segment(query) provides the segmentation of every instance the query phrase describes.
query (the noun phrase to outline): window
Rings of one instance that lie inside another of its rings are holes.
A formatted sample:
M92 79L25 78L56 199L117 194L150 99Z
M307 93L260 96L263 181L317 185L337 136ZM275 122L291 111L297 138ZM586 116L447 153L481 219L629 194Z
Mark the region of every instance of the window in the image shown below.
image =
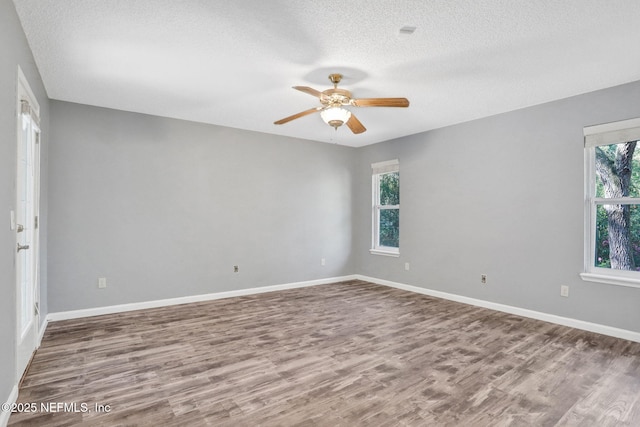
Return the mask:
M580 276L585 280L636 287L640 287L640 144L640 119L622 121L584 128L585 143L585 272Z
M372 176L373 198L373 222L372 245L371 253L376 254L394 256L399 256L399 214L400 208L399 173L399 164L398 159L394 160L372 164L373 178Z

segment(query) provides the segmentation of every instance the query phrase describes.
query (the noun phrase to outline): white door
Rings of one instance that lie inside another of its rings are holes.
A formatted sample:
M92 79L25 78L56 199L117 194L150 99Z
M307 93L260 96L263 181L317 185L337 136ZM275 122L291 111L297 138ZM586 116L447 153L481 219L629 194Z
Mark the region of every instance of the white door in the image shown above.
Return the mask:
M37 345L39 318L38 312L39 302L39 261L38 256L39 234L38 230L40 129L38 123L38 105L22 73L19 70L18 87L18 118L17 169L16 184L17 196L14 227L16 234L16 261L17 311L17 379L22 376Z

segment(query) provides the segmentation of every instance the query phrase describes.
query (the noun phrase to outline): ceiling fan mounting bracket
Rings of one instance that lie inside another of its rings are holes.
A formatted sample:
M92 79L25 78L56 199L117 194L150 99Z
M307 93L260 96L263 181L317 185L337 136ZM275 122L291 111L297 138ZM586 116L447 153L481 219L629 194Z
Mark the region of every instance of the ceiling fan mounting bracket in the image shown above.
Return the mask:
M334 86L334 88L337 88L337 86L340 82L343 77L343 75L338 73L333 73L328 76L328 77Z

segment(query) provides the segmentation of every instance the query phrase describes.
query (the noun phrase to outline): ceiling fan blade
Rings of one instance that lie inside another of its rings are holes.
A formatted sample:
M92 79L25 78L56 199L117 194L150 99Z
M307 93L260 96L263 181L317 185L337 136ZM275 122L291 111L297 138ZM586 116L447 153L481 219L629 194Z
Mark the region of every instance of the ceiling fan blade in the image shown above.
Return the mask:
M355 99L351 101L351 104L358 107L409 107L409 101L405 98L364 98L362 99Z
M349 119L346 123L346 124L354 134L358 134L362 133L366 131L366 129L353 113L352 113Z
M274 122L274 124L279 125L284 124L288 122L305 116L316 112L323 108L321 107L316 107L311 109L303 111L288 117L279 120Z
M310 87L302 86L294 86L293 88L299 91L306 93L315 97L320 98L324 95L319 91Z

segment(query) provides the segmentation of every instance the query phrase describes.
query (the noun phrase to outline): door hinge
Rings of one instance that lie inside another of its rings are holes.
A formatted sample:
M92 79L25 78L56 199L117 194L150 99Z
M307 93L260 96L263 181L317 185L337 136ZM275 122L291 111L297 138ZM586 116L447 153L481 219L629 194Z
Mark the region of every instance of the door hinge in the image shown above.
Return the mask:
M38 220L38 216L35 216L34 221L34 228L37 229L38 229L38 225L39 221Z
M39 306L39 302L35 302L34 307L34 315L39 315L40 311Z
M21 114L30 114L31 110L30 106L28 101L24 99L23 98L20 102L21 106Z

